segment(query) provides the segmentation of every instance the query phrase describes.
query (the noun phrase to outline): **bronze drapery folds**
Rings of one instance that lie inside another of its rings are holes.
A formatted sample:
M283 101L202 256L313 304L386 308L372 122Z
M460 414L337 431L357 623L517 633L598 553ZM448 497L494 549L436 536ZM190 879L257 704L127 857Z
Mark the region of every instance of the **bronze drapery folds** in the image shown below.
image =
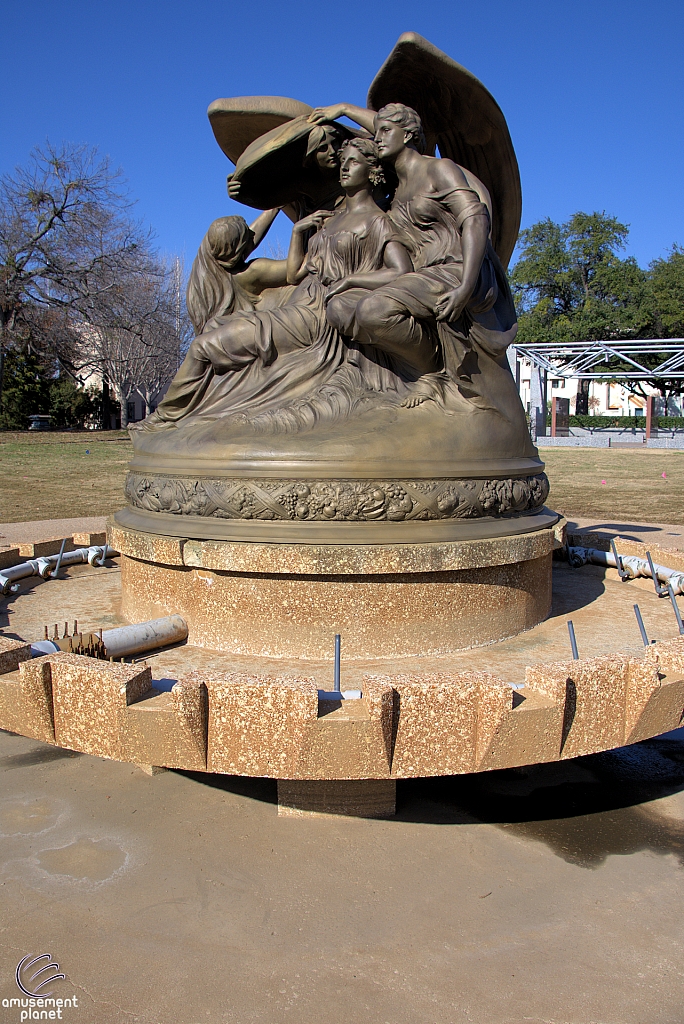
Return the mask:
M466 476L528 479L541 471L505 352L518 327L505 270L517 238L521 207L520 176L506 121L492 96L474 76L418 35L403 34L371 85L366 109L343 103L316 109L283 97L244 97L212 102L208 115L218 143L236 167L227 180L230 197L264 212L250 228L241 217L218 218L203 241L191 276L193 317L198 333L177 376L156 412L134 431L136 486L127 491L133 507L177 515L241 518L221 503L189 503L187 513L173 496L167 510L159 494L180 492L165 481L193 475L260 476L319 479L344 479L347 490L370 478L451 479ZM294 223L287 259L249 258L273 219L282 208ZM545 498L545 487L536 490L535 507L482 508L476 515L529 516ZM406 512L428 524L430 513ZM272 520L266 504L257 517Z

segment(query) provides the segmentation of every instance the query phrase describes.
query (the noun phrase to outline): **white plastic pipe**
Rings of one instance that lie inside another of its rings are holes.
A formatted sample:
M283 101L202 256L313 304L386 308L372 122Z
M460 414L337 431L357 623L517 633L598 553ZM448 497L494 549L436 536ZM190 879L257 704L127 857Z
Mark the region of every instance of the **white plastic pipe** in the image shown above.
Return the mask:
M615 557L612 553L595 549L568 546L568 555L570 564L577 567L589 562L607 567L617 568ZM653 578L648 561L635 556L619 555L623 570L633 579L638 577ZM671 585L674 594L684 594L684 573L664 566L654 565L654 569L659 582Z
M102 566L106 558L116 554L116 550L105 545L85 548L79 548L61 555L57 555L41 557L23 562L5 569L0 574L0 592L5 595L15 588L18 580L38 575L45 579L49 579L56 568L58 563L62 566L84 563L88 563L92 566Z
M107 657L121 658L157 648L161 648L185 640L188 635L188 627L185 621L179 614L169 616L140 623L103 631L102 637Z
M330 691L318 690L318 697L319 701L330 701L353 700L357 700L362 699L362 690L355 690L340 691L338 690Z
M188 628L184 619L178 614L103 631L102 636L107 658L112 657L118 659L158 648L162 648L186 639L188 635ZM49 639L37 641L31 644L32 658L59 652L61 649L57 643Z

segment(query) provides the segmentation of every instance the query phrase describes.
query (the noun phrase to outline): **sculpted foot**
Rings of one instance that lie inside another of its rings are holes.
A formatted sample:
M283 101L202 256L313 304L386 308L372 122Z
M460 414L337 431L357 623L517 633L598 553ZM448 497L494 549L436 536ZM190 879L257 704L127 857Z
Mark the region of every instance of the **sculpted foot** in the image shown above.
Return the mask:
M177 426L174 422L165 420L155 411L144 420L134 423L128 425L128 431L159 431L171 428Z
M427 401L439 401L443 400L444 394L444 388L447 378L444 372L425 373L416 383L410 394L402 401L401 405L406 408L415 408Z

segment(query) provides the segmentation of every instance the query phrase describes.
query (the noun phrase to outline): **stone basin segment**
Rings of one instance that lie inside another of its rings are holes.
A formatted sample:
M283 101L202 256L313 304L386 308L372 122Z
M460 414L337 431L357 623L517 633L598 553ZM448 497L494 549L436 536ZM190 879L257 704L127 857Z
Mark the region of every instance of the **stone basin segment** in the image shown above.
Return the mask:
M527 669L525 686L518 691L492 674L481 672L365 675L362 700L338 702L318 699L318 682L305 677L194 670L180 679L168 693L155 690L149 667L99 662L82 656L62 653L31 660L28 643L0 638L0 727L50 744L135 764L290 780L384 780L469 773L574 757L633 743L678 727L684 706L684 637L660 643L638 659L618 654L580 661L558 662Z

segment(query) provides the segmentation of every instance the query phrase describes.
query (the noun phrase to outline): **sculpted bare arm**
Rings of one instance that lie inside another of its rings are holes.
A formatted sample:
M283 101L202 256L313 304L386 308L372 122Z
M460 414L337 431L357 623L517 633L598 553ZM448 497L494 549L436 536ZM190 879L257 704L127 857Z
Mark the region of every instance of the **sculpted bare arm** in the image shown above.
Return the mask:
M449 189L455 189L470 188L467 179L459 166L448 158L430 160L427 166L430 183L437 192Z
M309 116L308 120L314 124L324 124L344 116L354 121L371 134L374 134L374 118L376 112L371 110L346 103L340 103L330 106L316 108Z
M273 260L266 258L257 258L248 264L247 269L235 276L247 290L257 294L267 288L279 287L287 284L287 260Z
M261 242L277 216L279 209L275 208L263 212L253 221L250 227L254 235L254 247L256 248Z
M326 297L326 302L334 296L348 289L357 287L374 290L384 285L392 283L399 276L412 272L414 268L406 248L400 242L391 241L385 247L383 255L383 266L382 270L372 271L362 274L351 275L339 282L330 289Z
M430 183L436 191L454 191L456 195L445 200L454 215L461 223L460 228L463 265L461 285L442 296L436 306L437 319L449 322L459 317L475 289L486 250L490 226L489 215L478 197L468 201L461 190L473 191L462 171L452 160L438 159L429 167Z

